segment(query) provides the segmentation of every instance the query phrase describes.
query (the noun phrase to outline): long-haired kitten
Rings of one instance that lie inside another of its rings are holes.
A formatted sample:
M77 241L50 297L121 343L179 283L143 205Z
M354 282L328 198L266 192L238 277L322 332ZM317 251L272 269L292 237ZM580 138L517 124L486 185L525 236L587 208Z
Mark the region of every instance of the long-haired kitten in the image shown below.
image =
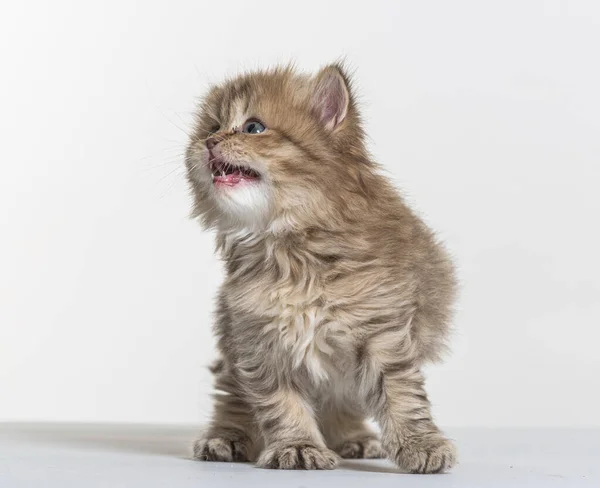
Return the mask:
M401 468L412 473L436 473L450 469L456 462L456 449L433 422L421 367L427 362L438 359L448 332L456 284L451 261L430 230L408 207L368 154L360 118L347 74L340 65L330 65L311 77L286 67L244 75L212 88L203 100L185 158L194 201L194 214L217 233L217 247L226 265L226 278L218 294L215 330L221 357L213 366L217 391L212 422L194 446L195 459L215 461L252 461L265 468L292 469L332 469L340 458L390 458ZM367 418L374 418L380 426L381 438L368 426Z

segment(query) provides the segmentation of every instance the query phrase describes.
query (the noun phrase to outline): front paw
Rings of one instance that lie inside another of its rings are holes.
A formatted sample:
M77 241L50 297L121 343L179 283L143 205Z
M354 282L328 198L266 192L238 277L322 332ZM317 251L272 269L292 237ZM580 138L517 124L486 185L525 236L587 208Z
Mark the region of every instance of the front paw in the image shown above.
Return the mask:
M335 450L342 458L349 459L377 459L386 457L386 455L382 448L379 440L375 437L368 437L354 440L348 440L339 445Z
M335 453L328 449L309 444L288 444L268 447L262 452L258 460L257 465L264 468L273 469L319 470L332 469L336 467L338 458Z
M423 474L444 472L450 469L456 464L457 456L456 448L453 443L441 435L442 434L432 434L414 435L407 438L395 451L395 460L400 467L411 473ZM393 450L390 454L394 454Z
M250 461L249 454L249 449L248 442L243 439L229 440L228 438L215 436L215 437L200 438L194 443L193 455L194 459L205 461L238 462L245 462Z

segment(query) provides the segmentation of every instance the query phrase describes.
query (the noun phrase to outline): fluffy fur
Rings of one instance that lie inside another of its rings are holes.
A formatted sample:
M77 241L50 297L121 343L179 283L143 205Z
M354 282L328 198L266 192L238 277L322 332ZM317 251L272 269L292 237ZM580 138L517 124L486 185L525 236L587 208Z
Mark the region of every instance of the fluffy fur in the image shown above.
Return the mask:
M331 65L312 77L300 74L290 67L243 75L212 88L201 104L185 160L194 201L194 213L206 227L216 229L217 247L226 264L226 277L218 295L215 331L221 356L212 369L216 378L215 412L209 428L194 445L196 459L219 461L254 461L261 467L287 469L331 469L339 457L389 457L407 472L434 473L450 469L456 462L455 447L433 423L421 368L425 362L438 359L447 335L455 291L454 269L447 255L425 224L407 207L387 178L381 175L365 148L364 134L347 73L338 65ZM255 170L260 177L228 188L212 181L210 162L215 159ZM259 119L267 130L250 135L241 129L248 119ZM382 428L380 441L364 420L372 416Z

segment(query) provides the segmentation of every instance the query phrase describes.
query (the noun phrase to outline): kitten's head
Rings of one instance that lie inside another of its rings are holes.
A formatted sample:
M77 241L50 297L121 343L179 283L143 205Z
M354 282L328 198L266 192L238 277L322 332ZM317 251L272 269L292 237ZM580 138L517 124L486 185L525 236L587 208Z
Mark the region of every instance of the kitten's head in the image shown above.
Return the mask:
M195 199L194 213L208 226L230 229L260 230L298 225L316 218L334 218L340 206L344 206L344 192L361 193L360 166L368 163L363 144L363 134L346 75L339 65L331 65L311 77L299 74L289 67L244 75L212 88L201 104L195 128L186 155L187 174Z

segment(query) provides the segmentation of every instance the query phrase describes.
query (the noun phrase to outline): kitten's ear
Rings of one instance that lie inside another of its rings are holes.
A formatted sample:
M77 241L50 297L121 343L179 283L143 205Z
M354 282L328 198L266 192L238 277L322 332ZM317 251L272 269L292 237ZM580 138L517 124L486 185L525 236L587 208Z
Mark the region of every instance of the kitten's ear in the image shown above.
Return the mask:
M328 130L332 131L341 124L347 115L350 101L350 96L349 91L345 77L338 65L331 65L321 70L317 75L314 81L313 101L315 110L324 125Z

